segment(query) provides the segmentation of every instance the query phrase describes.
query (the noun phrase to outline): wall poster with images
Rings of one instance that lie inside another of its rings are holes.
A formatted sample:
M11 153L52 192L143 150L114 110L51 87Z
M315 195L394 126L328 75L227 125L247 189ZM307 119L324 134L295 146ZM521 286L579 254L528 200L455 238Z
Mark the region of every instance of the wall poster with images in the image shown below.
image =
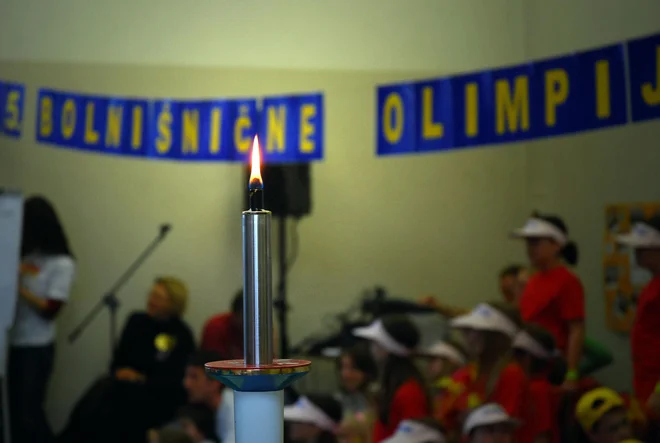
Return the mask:
M606 319L608 328L614 331L624 333L630 332L634 318L639 295L643 287L650 280L650 274L636 265L634 254L634 250L617 245L615 241L617 235L629 232L634 224L660 215L660 202L654 203L632 203L607 205L605 211L605 226L603 268L603 279L606 302Z

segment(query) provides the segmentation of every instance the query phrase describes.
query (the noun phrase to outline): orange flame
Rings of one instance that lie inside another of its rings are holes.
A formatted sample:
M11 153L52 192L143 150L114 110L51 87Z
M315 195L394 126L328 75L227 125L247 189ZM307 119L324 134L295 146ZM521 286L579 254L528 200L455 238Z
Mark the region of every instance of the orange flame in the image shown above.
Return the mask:
M254 184L259 186L263 186L263 182L260 169L261 163L260 149L258 140L258 136L255 135L253 143L252 151L251 156L251 165L250 184Z

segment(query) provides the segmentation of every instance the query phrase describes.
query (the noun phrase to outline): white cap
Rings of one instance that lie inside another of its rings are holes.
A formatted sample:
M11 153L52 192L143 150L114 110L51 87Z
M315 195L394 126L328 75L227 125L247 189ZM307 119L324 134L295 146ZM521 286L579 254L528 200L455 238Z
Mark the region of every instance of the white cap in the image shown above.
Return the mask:
M438 357L445 358L457 365L461 366L465 365L466 361L464 356L462 355L460 351L450 344L444 341L438 341L433 344L429 347L424 350L423 354L432 357Z
M531 217L533 218L528 219L525 225L521 228L514 230L511 234L512 237L519 238L549 238L554 240L561 245L565 245L568 241L566 234L560 229L551 223L542 219Z
M505 315L485 302L478 305L468 314L456 317L450 321L451 327L471 329L482 331L495 331L503 333L512 338L518 333L518 326Z
M626 234L620 235L616 238L617 243L634 248L660 248L660 230L657 228L646 223L640 222L633 225L631 232Z
M555 356L555 353L550 352L547 350L527 332L523 330L518 333L514 339L512 346L515 349L519 349L527 352L537 358L544 360L548 360Z
M356 328L352 331L355 336L367 339L376 343L384 349L392 354L403 357L411 355L412 350L395 340L385 329L380 318L369 325L370 326Z
M329 431L334 433L336 431L338 424L331 419L325 412L314 404L305 396L300 396L294 405L284 406L283 415L285 421L312 424L323 430Z
M509 416L505 410L498 404L492 403L488 403L475 409L468 415L463 428L463 434L467 436L478 427L500 424L509 424L513 426L519 426L519 421Z
M381 443L445 443L446 439L442 432L427 425L421 422L413 420L402 420L399 424L393 436L382 441Z

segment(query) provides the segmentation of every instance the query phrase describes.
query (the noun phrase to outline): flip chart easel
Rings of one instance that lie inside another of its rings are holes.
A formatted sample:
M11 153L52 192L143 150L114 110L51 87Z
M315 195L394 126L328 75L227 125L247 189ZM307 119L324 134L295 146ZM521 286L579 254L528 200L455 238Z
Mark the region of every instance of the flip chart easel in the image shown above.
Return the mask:
M0 377L2 381L2 409L4 441L9 443L10 441L7 371L8 339L8 333L13 323L17 299L20 258L20 248L22 233L23 198L20 192L0 188Z

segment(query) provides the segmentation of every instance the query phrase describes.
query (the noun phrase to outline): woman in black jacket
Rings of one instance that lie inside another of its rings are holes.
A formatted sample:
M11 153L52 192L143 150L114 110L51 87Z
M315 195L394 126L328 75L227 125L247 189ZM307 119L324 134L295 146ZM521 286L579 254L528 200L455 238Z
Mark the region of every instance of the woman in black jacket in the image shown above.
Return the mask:
M74 410L68 427L60 437L60 442L88 441L101 442L143 443L148 429L159 427L174 417L176 411L186 400L182 382L188 358L195 348L193 334L181 317L185 310L188 294L185 284L174 277L162 277L155 280L149 293L146 311L133 313L128 319L123 331L111 365L110 377L99 382L83 397Z

